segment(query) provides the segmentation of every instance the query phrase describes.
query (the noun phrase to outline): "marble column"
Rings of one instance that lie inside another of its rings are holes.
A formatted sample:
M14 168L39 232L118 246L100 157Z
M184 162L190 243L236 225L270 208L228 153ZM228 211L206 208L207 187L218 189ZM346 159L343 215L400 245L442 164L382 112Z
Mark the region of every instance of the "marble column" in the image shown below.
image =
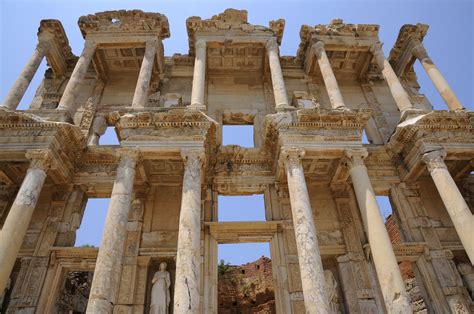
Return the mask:
M439 194L452 221L455 229L468 256L472 264L474 264L474 217L451 175L450 174L444 161L446 154L445 150L436 150L423 154L422 159L426 164L429 172L435 184Z
M72 114L74 114L74 105L75 99L77 95L88 70L92 59L94 55L97 45L94 41L86 40L84 46L81 56L77 62L61 98L57 109L64 110L68 110Z
M368 172L363 160L367 155L367 151L363 149L346 150L347 161L350 175L364 225L365 232L369 242L375 268L386 307L389 313L411 313L410 297L406 291L404 282L401 275L400 271L384 221L377 203L375 195L369 177Z
M27 152L26 157L31 160L29 168L9 212L2 229L0 231L0 292L4 291L11 272L13 268L18 254L21 248L25 235L27 231L42 188L46 178L46 171L51 166L52 158L51 153L45 150L35 150Z
M19 76L5 98L1 106L7 108L11 110L16 110L27 89L39 67L44 57L50 49L51 45L49 42L44 41L40 41L37 45L32 55Z
M87 309L87 313L112 313L118 291L122 264L122 260L126 238L126 228L131 204L133 187L138 157L138 151L127 149L122 149L120 152L120 159L110 201L95 267Z
M288 98L286 88L282 71L280 63L279 50L278 44L275 38L271 38L271 39L267 41L266 47L271 75L273 89L276 108L277 111L286 110L284 109L293 108L289 105Z
M203 149L188 149L182 151L182 156L184 160L184 173L181 204L179 223L178 242L176 264L176 275L174 295L174 314L189 313L200 313L200 287L201 257L200 253L201 243L200 237L201 233L201 169L205 157Z
M158 39L146 41L145 51L136 87L132 103L132 107L138 108L142 108L145 106L148 99L148 94L150 83L154 62L159 44Z
M331 105L333 109L342 109L346 108L343 99L341 92L334 74L330 63L324 48L324 43L321 41L319 41L312 46L315 52L323 79L324 81Z
M439 70L428 55L426 50L422 43L417 39L411 53L420 61L423 67L438 91L450 110L459 110L464 108L455 94Z
M382 74L384 78L388 85L392 95L401 113L409 109L414 109L414 108L407 93L403 87L393 69L390 64L385 58L384 54L382 50L382 46L379 42L371 46L370 51L373 55L376 63L378 67L382 70Z
M195 58L193 80L191 98L191 103L190 107L197 109L204 110L206 109L205 100L206 67L206 41L200 39L196 41L195 48Z
M328 297L326 295L325 277L321 259L320 252L312 210L304 176L303 168L301 162L301 158L304 154L304 151L300 149L282 149L282 155L287 176L292 216L296 241L305 307L307 313L330 313Z

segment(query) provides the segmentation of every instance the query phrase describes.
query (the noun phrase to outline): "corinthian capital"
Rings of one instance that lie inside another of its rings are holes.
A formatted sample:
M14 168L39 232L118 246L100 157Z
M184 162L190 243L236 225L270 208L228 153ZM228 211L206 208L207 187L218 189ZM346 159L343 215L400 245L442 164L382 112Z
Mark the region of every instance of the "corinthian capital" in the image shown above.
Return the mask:
M267 52L274 51L278 53L279 51L278 43L277 42L276 38L271 38L267 41L266 46Z
M412 53L417 59L421 60L425 59L429 59L429 57L425 48L421 41L417 40L413 40L413 44Z
M206 47L206 41L203 39L198 39L195 44L196 49L205 49Z
M371 45L370 50L370 51L373 55L376 63L378 67L379 67L382 69L384 68L384 64L385 58L382 48L382 43L378 42Z
M355 148L353 149L346 149L344 152L345 157L345 161L348 167L351 168L355 166L365 166L364 161L364 159L368 156L368 152L367 149L363 148Z
M119 158L120 158L119 167L126 167L135 168L137 163L139 163L141 157L140 153L137 149L129 148L121 148L117 150Z
M438 149L440 150L436 150L428 152L424 154L423 155L421 159L426 165L429 172L431 172L436 169L447 169L447 167L444 161L444 160L446 156L446 151L443 149Z
M30 159L30 164L29 169L34 168L41 169L45 171L51 168L53 168L53 165L54 159L51 151L44 149L45 150L39 149L35 150L31 150L27 151L26 156L26 158Z
M36 48L42 55L46 55L48 53L52 46L51 42L46 40L40 40L37 45Z
M291 148L283 147L281 150L281 157L283 158L285 165L286 165L290 166L301 165L301 161L302 157L304 157L305 153L305 149L290 147Z
M185 164L185 167L188 168L195 169L200 168L204 165L205 161L205 155L204 148L190 148L188 149L182 149L181 151L181 155Z
M325 46L324 42L320 41L319 41L312 45L312 47L316 54L317 58L320 58L325 51Z

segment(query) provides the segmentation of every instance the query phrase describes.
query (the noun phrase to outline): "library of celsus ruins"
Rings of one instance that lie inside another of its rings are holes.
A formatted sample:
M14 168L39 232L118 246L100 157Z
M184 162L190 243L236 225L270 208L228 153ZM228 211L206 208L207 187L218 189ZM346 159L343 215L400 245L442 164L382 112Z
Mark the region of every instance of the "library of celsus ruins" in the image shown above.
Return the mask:
M0 106L0 307L2 313L220 313L218 298L218 244L269 242L276 313L474 313L474 113L461 103L423 45L428 24L403 25L390 54L384 55L376 24L349 24L339 18L316 26L301 25L300 43L292 57L279 55L286 20L272 20L265 26L249 24L246 10L229 9L212 17L189 17L186 21L189 51L187 55L164 52L163 41L170 37L169 22L164 14L134 10L107 11L79 17L78 24L85 42L80 56L74 55L60 20L40 20L37 46ZM218 196L263 195L266 221L222 222L218 216ZM111 198L99 247L75 247L76 232L80 227L87 201L96 198ZM222 144L224 125L252 125L254 148ZM413 63L419 62L444 101L443 110L434 110L428 99L421 93ZM17 109L43 58L49 65L27 110ZM400 239L392 244L377 198L389 198ZM424 310L415 310L400 268L402 264L411 268ZM115 129L120 145L102 145L99 140L110 126ZM72 289L77 298L64 292Z

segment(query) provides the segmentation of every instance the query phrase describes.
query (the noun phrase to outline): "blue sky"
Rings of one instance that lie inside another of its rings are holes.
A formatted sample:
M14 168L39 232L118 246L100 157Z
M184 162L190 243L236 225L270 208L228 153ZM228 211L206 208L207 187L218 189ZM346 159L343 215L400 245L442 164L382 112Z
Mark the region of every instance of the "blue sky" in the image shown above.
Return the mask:
M474 1L466 0L456 0L444 1L437 0L357 1L268 1L119 1L113 0L91 1L51 1L0 0L0 99L3 99L29 58L36 44L36 34L40 19L58 19L62 22L69 39L73 52L78 56L81 52L84 42L76 22L80 16L106 10L133 9L163 13L168 17L172 36L164 41L166 55L177 53L185 54L188 50L185 22L186 18L193 15L209 18L229 7L248 10L249 23L267 25L269 20L281 18L287 20L281 50L281 55L295 55L299 42L299 30L302 24L314 25L324 23L329 23L331 19L338 17L349 23L369 23L380 24L380 35L386 57L397 37L400 27L407 23L414 24L418 22L429 24L430 28L424 42L428 52L454 90L462 103L472 110L474 97ZM108 199L90 200L83 223L93 227L89 230L79 229L77 245L86 243L98 245L108 203ZM227 245L219 248L219 257L236 264L251 261L263 255L269 256L268 244L253 246L241 244L238 250ZM446 109L446 106L420 65L416 63L415 68L423 92L437 109ZM258 207L260 200L246 200L221 201L221 206L232 208L225 214L232 215L238 213L247 218L260 213L246 210ZM44 61L20 105L19 109L27 108L46 68L46 62ZM234 132L229 139L229 143L235 143L250 138L249 134ZM101 139L101 143L113 143L113 130L109 130L106 135ZM383 213L387 215L389 206L386 198L379 199ZM250 143L243 141L244 146L252 146Z

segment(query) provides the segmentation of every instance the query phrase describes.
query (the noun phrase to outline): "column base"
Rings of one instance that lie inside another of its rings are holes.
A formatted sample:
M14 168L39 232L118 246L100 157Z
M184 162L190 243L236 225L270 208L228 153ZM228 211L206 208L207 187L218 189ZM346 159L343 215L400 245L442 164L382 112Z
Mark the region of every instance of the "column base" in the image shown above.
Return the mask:
M89 300L87 307L86 313L112 313L113 311L113 307L112 303L108 302L107 300L99 299L91 299L93 300Z
M203 111L207 110L207 107L205 105L199 104L191 104L186 107L187 109Z
M285 105L279 105L275 107L277 113L278 112L285 112L297 110L298 109L293 106L289 106L291 105L283 104Z

